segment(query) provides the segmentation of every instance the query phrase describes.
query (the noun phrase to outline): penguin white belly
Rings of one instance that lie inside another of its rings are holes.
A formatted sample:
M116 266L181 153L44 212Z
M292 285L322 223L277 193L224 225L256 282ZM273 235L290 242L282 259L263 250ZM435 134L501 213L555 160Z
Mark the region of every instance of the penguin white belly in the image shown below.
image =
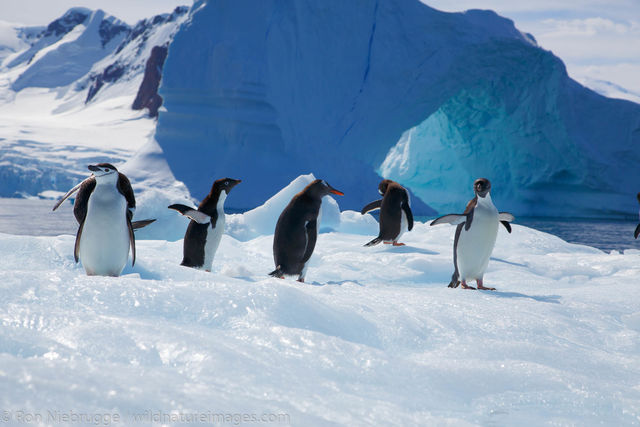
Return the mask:
M408 220L406 214L404 210L402 210L401 213L401 220L400 231L398 235L394 241L398 241L404 233L408 231Z
M496 240L499 222L497 209L478 206L475 210L471 226L468 230L462 229L459 238L457 248L457 265L460 279L464 281L482 279L489 262Z
M311 256L304 264L300 274L298 276L299 278L304 280L309 264L310 263L313 256L313 253ZM317 240L317 231L319 228L319 220L318 222L318 226L316 229L316 242ZM308 221L306 221L305 224L305 228L307 227ZM308 243L308 237L307 239L307 245ZM306 250L306 244L305 246L305 252ZM305 232L305 236L306 238L306 234Z
M204 250L205 252L203 268L208 271L211 271L214 257L220 243L225 227L225 216L223 211L219 210L215 228L208 226Z
M84 223L80 241L79 258L88 275L119 276L126 264L128 258L130 242L126 216L126 200L118 191L97 186L89 198L87 213Z

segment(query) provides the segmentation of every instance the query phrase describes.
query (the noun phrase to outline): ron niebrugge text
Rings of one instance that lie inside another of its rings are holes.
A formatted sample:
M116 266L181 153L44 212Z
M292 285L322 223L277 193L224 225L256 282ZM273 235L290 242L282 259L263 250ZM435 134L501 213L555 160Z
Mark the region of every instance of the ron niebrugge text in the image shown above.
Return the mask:
M227 425L253 424L264 423L290 424L290 416L286 413L264 413L260 414L254 413L225 413L208 411L198 412L180 412L172 411L168 412L149 410L142 412L123 416L119 413L113 412L90 413L86 412L49 410L40 412L36 411L19 410L11 411L0 411L0 423L23 424L62 424L97 425L108 426L116 424L155 423L165 423L169 422L180 423L201 423Z

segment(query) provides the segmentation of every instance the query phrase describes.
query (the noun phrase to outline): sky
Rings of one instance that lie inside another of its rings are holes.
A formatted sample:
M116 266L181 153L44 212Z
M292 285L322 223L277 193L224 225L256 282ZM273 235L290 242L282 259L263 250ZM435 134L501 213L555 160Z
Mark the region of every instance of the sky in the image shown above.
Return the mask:
M640 97L640 0L445 0L422 0L430 6L445 11L460 11L470 9L490 9L514 21L519 30L533 35L541 47L551 51L563 60L571 77L590 87L598 86L597 80L606 80L634 92L635 96L627 97L635 100Z
M521 31L531 33L542 47L553 52L563 60L571 77L590 87L602 86L601 80L609 81L632 92L628 99L640 99L640 0L421 0L432 7L446 11L462 11L473 8L495 10L498 14L512 19ZM137 20L173 10L177 5L192 4L192 0L0 0L0 20L35 25L45 25L72 7L81 6L95 9L99 8L133 25Z

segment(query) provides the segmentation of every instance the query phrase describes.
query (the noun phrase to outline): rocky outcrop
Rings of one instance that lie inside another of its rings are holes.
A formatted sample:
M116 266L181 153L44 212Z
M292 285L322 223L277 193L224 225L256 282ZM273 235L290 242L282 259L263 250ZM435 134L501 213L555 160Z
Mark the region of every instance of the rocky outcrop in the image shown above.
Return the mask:
M167 46L154 46L145 68L144 77L132 106L133 110L140 110L148 107L150 117L157 117L159 108L162 104L163 98L157 93L162 75L162 70L167 54L168 49Z
M90 102L95 96L105 83L114 83L123 76L126 70L125 66L119 63L114 63L107 67L103 72L104 73L98 75L93 78L93 82L90 86L88 90L87 97L85 103Z

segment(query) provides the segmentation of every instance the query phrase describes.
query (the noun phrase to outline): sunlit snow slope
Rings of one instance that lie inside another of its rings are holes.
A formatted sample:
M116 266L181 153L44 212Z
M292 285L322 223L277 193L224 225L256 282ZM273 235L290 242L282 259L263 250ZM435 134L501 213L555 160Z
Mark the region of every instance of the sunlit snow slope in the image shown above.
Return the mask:
M512 235L501 228L485 280L498 292L454 290L446 287L453 269L451 250L454 227L419 224L403 237L406 247L362 247L378 230L372 217L328 206L336 232L320 234L305 283L271 278L266 274L273 269L272 231L289 187L271 202L248 214L229 217L233 234L243 238L223 237L211 274L180 266L183 241L139 240L136 267L127 267L121 278L87 277L73 259L73 236L43 237L0 235L0 285L4 299L0 311L0 404L5 416L16 417L19 411L47 415L46 410L94 414L119 414L123 425L160 425L133 417L146 412L184 414L288 414L288 422L269 425L321 426L332 425L634 425L640 421L638 379L640 375L640 300L631 296L640 273L640 251L606 254L593 248L568 244L556 237L514 224ZM168 421L163 425L185 425Z
M346 192L344 207L359 209L372 198L364 189L375 187L381 175L402 182L426 203L441 212L462 210L475 177L489 177L505 209L528 215L609 216L635 213L640 169L640 106L628 101L608 99L570 80L560 59L537 46L533 38L518 31L511 21L488 11L442 13L415 0L259 2L235 1L197 1L188 24L177 34L169 50L161 91L167 111L160 115L156 137L174 174L195 194L204 194L209 184L205 173L242 178L247 185L237 188L237 207L254 207L295 176L310 171Z

